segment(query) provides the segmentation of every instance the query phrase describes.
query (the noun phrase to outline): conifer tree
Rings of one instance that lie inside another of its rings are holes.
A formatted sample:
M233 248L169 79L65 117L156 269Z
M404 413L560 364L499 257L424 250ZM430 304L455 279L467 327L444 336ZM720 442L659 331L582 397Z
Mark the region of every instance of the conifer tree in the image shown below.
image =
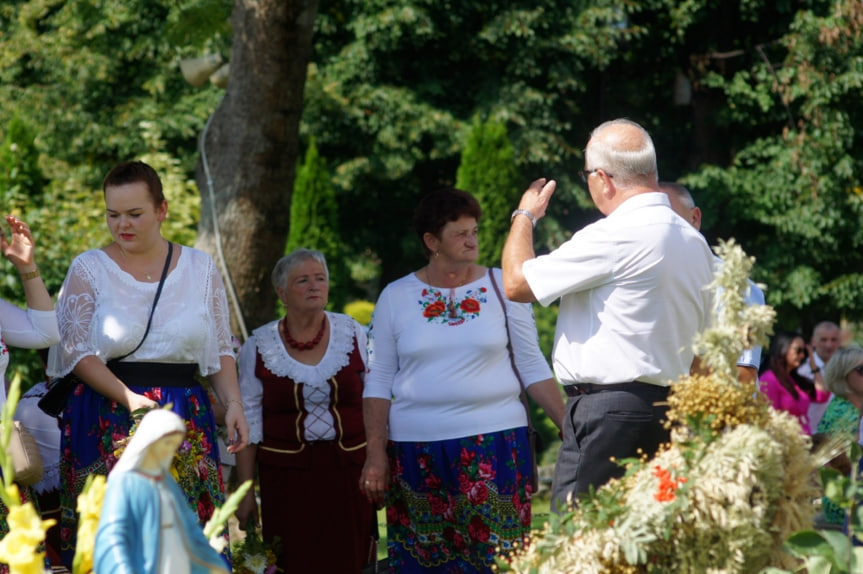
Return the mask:
M483 213L479 228L479 263L489 266L499 266L503 246L510 227L510 214L518 201L521 183L514 157L514 151L504 124L491 118L484 122L475 117L462 155L456 177L456 187L472 194L480 203Z
M313 138L309 143L303 162L298 168L291 202L290 223L286 254L300 247L321 251L325 255L330 275L329 309L341 310L347 298L349 283L349 276L345 263L345 258L338 230L338 210L335 193L325 159L320 156Z

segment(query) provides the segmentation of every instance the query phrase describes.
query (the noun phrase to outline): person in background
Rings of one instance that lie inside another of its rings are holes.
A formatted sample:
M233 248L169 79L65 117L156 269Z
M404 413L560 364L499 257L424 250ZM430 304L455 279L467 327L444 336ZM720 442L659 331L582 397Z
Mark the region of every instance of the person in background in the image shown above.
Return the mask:
M361 486L372 501L386 503L389 566L396 572L491 572L494 557L499 551L505 555L529 533L531 524L532 466L525 408L519 399L520 387L510 359L509 344L528 393L559 428L563 412L561 393L540 350L531 306L498 298L490 272L499 286L502 272L479 265L477 233L482 210L474 197L462 190L442 188L423 197L415 214L415 229L429 264L389 284L378 298L369 332L369 368L363 400L368 448Z
M376 510L357 485L367 452L362 413L362 395L366 364L366 337L364 328L349 316L325 311L329 290L329 272L322 252L299 248L278 261L272 272L272 283L285 308L285 316L256 329L242 347L240 358L240 384L249 424L251 445L236 456L239 483L254 478L256 461L260 491L263 538L269 542L278 536L282 548L276 565L286 572L309 572L358 573L377 556L369 556L373 533L377 532ZM253 488L249 491L236 512L241 529L257 523L258 512Z
M799 374L798 369L805 360L807 351L803 338L799 333L786 331L777 333L771 342L767 368L760 378L760 388L776 409L787 412L799 420L803 433L812 434L808 416L809 405L814 401L823 403L828 392L816 389L813 381Z
M15 268L22 282L27 309L23 309L0 298L0 379L4 384L0 386L0 406L6 403L6 373L10 360L9 347L14 347L34 349L45 348L58 342L60 338L54 304L43 282L38 268L35 262L35 242L29 226L21 220L8 214L4 220L9 227L9 234L0 226L0 252ZM9 509L0 501L0 539L8 533L6 518ZM34 495L30 488L21 488L25 500L32 500ZM0 563L0 573L8 573L8 565Z
M659 182L660 190L668 195L673 210L692 225L696 230L700 231L702 216L700 208L696 206L695 202L689 190L683 185L672 182ZM759 344L743 351L737 361L739 381L754 383L757 379L761 359L762 349ZM745 297L746 305L764 305L765 301L764 293L751 279L748 283L749 290ZM714 255L717 265L721 265L723 261Z
M584 153L585 169L580 173L596 206L605 218L587 226L550 254L537 256L533 250L534 224L543 217L556 186L554 180L538 179L525 191L512 218L512 226L503 251L504 284L508 298L519 302L538 301L545 306L560 298L553 356L555 372L568 396L563 434L553 480L552 510L559 511L578 501L573 499L625 473L617 461L632 457L650 456L671 437L664 424L669 386L698 365L692 347L694 336L712 324L712 294L706 287L713 281L713 257L703 236L671 209L669 198L659 191L655 148L648 132L635 122L619 118L602 124L593 130Z
M106 246L83 253L73 260L57 300L61 342L49 351L47 375L58 379L72 372L80 379L62 415L61 472L61 554L68 568L74 555L77 525L76 500L90 474L108 474L116 462L115 441L127 437L134 423L133 412L168 404L188 424L189 448L196 462L180 469L179 483L203 525L224 500L213 410L206 389L196 380L196 372L207 378L227 411L226 422L232 452L242 449L248 440L248 428L243 411L231 341L226 293L213 259L203 251L171 243L161 235L161 225L169 212L159 176L147 163L133 161L117 164L106 177L103 184L107 226L114 240ZM167 275L150 323L148 322L163 271L167 265Z
M813 380L817 389L825 392L822 397L826 396L825 400L811 403L808 412L811 427L816 428L826 409L830 400L830 394L826 387L823 372L825 366L841 343L841 331L838 325L830 321L821 321L814 327L808 351L808 360L803 363L798 370L801 375Z
M857 439L861 410L863 410L863 349L855 346L840 348L834 351L823 369L823 378L826 388L832 395L827 407L817 426L817 434L825 436L838 435ZM839 506L823 496L822 501L823 516L819 517L827 525L838 529L843 525L845 518L845 511ZM843 452L842 460L850 466L850 463Z

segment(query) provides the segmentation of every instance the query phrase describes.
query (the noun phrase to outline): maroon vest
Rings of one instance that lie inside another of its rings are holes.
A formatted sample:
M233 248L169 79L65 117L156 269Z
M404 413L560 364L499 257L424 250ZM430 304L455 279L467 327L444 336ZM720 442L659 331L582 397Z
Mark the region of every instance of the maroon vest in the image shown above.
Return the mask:
M259 463L283 467L308 468L310 464L309 446L305 438L304 422L308 414L305 408L302 383L298 384L289 378L276 376L265 366L259 350L256 361L255 374L263 385L262 408L263 440L256 453ZM363 465L365 458L365 438L362 413L363 383L361 377L365 369L355 339L348 364L329 380L330 394L329 412L332 416L336 435L333 443L341 454L343 464Z

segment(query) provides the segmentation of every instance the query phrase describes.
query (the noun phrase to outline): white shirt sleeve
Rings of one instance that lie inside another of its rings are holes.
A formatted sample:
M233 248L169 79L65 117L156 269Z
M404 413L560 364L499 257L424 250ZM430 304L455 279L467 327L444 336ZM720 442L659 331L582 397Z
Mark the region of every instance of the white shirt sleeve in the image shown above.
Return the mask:
M397 344L392 328L390 297L391 289L386 287L379 297L374 310L368 334L368 346L367 373L364 386L363 398L376 398L391 399L393 382L399 366Z
M262 407L263 387L262 383L255 375L257 356L257 344L254 334L247 339L242 347L239 357L239 384L242 397L245 416L250 428L249 444L259 444L263 439L262 421L263 417Z
M532 308L530 303L516 303L508 301L507 312L512 346L516 365L524 381L525 387L552 377L552 372L539 346L538 335Z
M0 299L0 330L7 345L20 348L43 348L48 347L59 342L60 338L55 310L45 311L28 308L24 310L9 302Z
M571 292L585 290L607 282L614 276L614 257L609 257L608 248L608 241L603 239L603 233L592 225L584 228L557 249L548 254L539 256L523 263L523 271L526 281L540 304L547 306L557 299Z

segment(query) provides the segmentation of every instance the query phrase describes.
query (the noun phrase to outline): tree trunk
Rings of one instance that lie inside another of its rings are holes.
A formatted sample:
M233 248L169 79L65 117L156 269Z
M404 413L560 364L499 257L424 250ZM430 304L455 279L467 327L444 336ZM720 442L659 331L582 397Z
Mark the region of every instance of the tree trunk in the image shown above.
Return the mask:
M203 137L205 145L195 177L202 196L200 228L196 245L213 256L222 271L231 305L231 329L244 339L250 331L273 318L276 296L270 282L270 273L277 260L283 255L288 233L290 201L299 148L298 136L307 66L311 48L317 0L236 0L232 16L233 33L229 81L224 98L212 117ZM220 261L220 242L229 277ZM231 293L233 288L241 313L239 317ZM208 186L207 170L212 180L213 203ZM214 227L214 208L219 228Z

